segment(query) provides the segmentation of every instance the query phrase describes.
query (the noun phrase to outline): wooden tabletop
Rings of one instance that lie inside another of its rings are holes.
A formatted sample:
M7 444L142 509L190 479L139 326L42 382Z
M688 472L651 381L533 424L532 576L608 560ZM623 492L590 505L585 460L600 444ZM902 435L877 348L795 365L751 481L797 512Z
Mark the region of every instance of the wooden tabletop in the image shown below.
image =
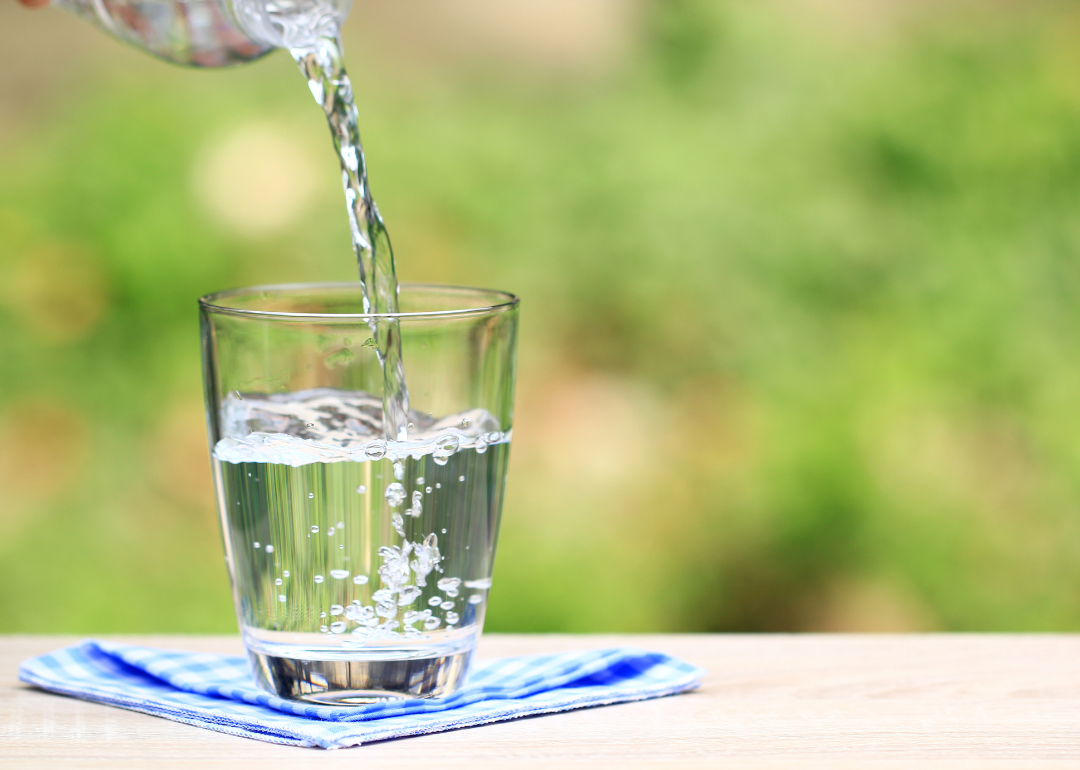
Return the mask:
M336 767L485 768L515 767L841 768L912 767L1001 768L1080 767L1080 635L960 635L892 636L810 635L527 636L488 635L481 644L482 658L629 644L674 654L710 670L703 687L697 692L662 699L562 713L334 751L276 746L38 691L16 682L19 661L78 640L66 637L0 636L0 763L1 767L214 768L258 767L262 770ZM239 652L239 641L231 637L157 636L121 638L134 643L193 650Z

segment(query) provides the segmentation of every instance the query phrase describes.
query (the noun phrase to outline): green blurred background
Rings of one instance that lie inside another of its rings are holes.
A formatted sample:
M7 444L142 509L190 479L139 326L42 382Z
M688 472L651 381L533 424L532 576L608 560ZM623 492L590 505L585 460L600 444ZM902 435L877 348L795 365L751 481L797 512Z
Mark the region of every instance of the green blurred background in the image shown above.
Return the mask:
M508 288L524 297L515 446L487 629L502 631L907 630L1080 630L1080 2L937 0L357 0L345 37L375 192L394 239L401 278ZM321 115L284 54L233 71L191 72L156 62L57 10L30 11L0 2L0 632L230 631L236 629L213 509L201 406L196 297L212 290L253 283L354 278L339 177Z

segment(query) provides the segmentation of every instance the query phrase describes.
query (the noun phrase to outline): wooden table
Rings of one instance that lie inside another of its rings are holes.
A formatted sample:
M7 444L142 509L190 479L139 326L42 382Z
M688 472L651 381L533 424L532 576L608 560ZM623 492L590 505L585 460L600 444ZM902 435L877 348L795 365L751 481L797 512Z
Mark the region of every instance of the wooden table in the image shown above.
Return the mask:
M488 635L480 645L485 657L630 644L671 653L708 668L710 673L700 691L675 697L564 713L334 751L283 747L213 732L154 717L41 692L16 682L19 661L77 640L65 637L0 636L0 767L215 768L257 767L263 770L336 767L458 768L607 767L741 768L1080 767L1080 636L960 635L894 636L801 635L545 636ZM123 641L192 650L239 652L238 640L230 637L158 636L123 637Z

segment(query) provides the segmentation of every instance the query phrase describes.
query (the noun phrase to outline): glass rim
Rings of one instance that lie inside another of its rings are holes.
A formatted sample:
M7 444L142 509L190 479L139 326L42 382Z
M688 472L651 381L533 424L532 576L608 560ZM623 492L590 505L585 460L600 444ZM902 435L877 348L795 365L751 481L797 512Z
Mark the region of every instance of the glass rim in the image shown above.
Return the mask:
M292 290L360 289L360 282L312 282L262 285L221 290L201 296L198 301L200 308L213 313L271 319L322 319L337 320L350 319L363 320L393 318L432 318L480 315L515 307L520 304L520 298L510 292L476 287L426 283L399 283L399 289L418 290L437 290L463 294L484 294L504 301L470 307L446 310L386 313L294 312L241 308L220 304L220 300L266 292L284 292Z

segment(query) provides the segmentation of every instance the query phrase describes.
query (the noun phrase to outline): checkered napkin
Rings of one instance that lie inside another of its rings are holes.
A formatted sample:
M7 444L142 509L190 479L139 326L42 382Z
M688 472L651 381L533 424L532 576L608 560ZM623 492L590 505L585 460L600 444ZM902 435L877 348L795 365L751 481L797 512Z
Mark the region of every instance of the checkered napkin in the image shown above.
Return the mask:
M88 640L22 663L19 679L42 689L159 716L213 730L280 744L333 749L375 741L454 729L520 717L671 695L698 687L705 670L661 653L625 648L477 661L465 687L448 698L400 700L346 708L302 703L281 699L255 687L245 657L155 649L112 642Z

